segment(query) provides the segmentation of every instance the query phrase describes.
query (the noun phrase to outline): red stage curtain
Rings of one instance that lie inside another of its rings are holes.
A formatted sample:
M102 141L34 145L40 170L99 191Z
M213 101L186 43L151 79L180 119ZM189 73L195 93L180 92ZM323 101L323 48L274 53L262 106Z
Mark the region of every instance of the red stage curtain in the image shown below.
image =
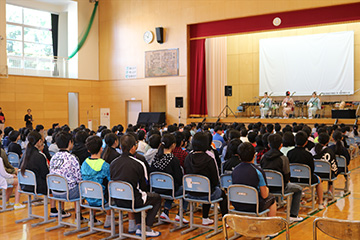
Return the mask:
M190 41L190 117L207 117L207 104L206 81L205 56L205 39L201 39L195 40Z

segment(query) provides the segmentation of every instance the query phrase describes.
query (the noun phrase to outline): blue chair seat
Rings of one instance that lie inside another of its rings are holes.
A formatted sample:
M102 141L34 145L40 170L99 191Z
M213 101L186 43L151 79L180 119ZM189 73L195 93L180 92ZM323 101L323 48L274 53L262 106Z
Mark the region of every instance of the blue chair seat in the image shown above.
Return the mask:
M67 200L67 199L59 197L50 196L47 198L59 201L74 202L81 200L79 199L81 198L76 198Z
M265 214L269 212L269 209L267 209L263 211L258 213L258 214L254 212L240 211L234 209L230 211L238 214L247 215L254 215L254 216L258 215L260 216Z
M23 176L19 171L18 177L18 181L20 185L32 186L35 190L32 192L19 189L19 192L28 195L28 214L27 218L15 221L17 222L15 223L21 223L34 219L43 219L43 221L36 223L35 223L31 225L32 227L56 221L54 220L56 219L49 219L48 212L48 196L43 194L37 193L37 188L36 177L33 171L26 170ZM42 216L33 214L32 209L32 196L43 196L44 202L44 215Z
M135 209L129 208L120 207L113 205L111 207L118 210L130 212L135 212L135 213L148 210L153 208L154 207L150 205L139 208L133 208Z
M79 184L80 206L85 208L90 209L90 219L89 226L90 228L88 232L78 235L78 239L79 238L91 235L99 232L108 233L112 234L107 238L113 238L118 235L115 234L115 226L114 211L110 208L109 204L105 204L105 199L103 190L103 186L97 182L86 180L82 180ZM111 229L109 230L95 227L94 222L95 213L94 210L105 211L111 210L111 220L110 225ZM84 204L84 199L93 199L101 202L101 206L93 206L89 204Z
M216 200L211 200L211 202L207 201L209 200L205 200L190 198L189 195L185 195L184 200L191 202L197 202L205 204L210 204L217 203L223 200L223 198L215 199Z
M45 229L46 232L58 229L67 226L75 228L74 230L64 232L65 236L76 233L80 231L87 230L88 227L81 228L80 213L80 198L73 199L69 199L69 191L68 182L66 178L60 175L56 174L48 174L46 180L47 180L48 194L48 198L58 201L58 213L57 224L56 226ZM61 202L75 202L76 206L76 224L65 221L63 221L62 216L62 207ZM51 196L51 191L62 193L66 193L66 198Z
M131 201L132 208L118 207L117 205L113 205L113 201L109 201L110 207L115 210L119 210L120 214L119 215L119 240L127 237L145 240L146 238L146 210L152 209L154 206L150 205L138 208L135 208L134 190L131 184L123 181L110 181L108 184L109 198L112 199L126 200ZM141 235L139 236L133 235L135 234L124 233L123 228L124 227L123 220L123 211L130 212L134 212L136 213L141 212Z
M184 200L190 202L190 224L189 228L181 232L181 234L185 234L198 228L203 228L213 230L213 232L207 235L206 238L209 238L213 236L222 232L222 229L218 229L218 206L220 201L223 201L223 198L219 198L214 200L211 199L211 186L210 181L207 177L200 175L193 174L183 175L183 196ZM214 222L213 226L205 226L198 224L194 224L194 203L210 204L214 204ZM207 196L207 200L203 200L188 197L191 196L189 193L193 192L202 193Z
M183 200L182 195L176 196L175 185L173 177L170 174L162 172L152 172L150 175L150 191L153 192L160 191L160 194L161 198L167 200L179 200L179 213L180 221L178 222L173 220L167 219L162 219L158 217L158 221L156 225L153 226L157 226L163 224L164 222L176 224L176 227L169 230L172 232L180 229L185 227L185 225L183 221ZM162 215L160 213L160 208L159 211L158 216ZM164 192L161 193L161 191L166 191Z

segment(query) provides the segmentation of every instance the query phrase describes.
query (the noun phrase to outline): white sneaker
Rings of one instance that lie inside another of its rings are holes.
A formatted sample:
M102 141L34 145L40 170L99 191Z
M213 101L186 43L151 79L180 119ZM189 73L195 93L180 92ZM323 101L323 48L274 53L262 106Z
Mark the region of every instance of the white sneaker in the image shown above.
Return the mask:
M150 231L146 231L146 237L157 237L161 235L161 232L155 231L151 229ZM136 231L136 235L141 236L141 229L137 229Z
M170 220L170 217L169 219L168 215L163 212L162 212L160 216L160 218L166 220Z
M14 207L15 210L22 209L26 207L26 205L22 204L18 203L20 204L15 204Z
M13 203L9 201L7 203L6 201L6 206L9 207L10 206L14 206L14 203Z
M84 217L80 219L80 223L85 223L89 222L89 219ZM75 223L77 223L77 221L75 218Z
M272 238L275 237L280 233L274 233L276 234L271 234L267 236Z
M290 217L290 221L293 222L299 222L303 221L303 218L298 216L296 217Z
M322 210L327 207L326 206L323 202L323 204L319 204L318 207L321 211Z
M213 224L215 222L209 218L203 218L202 221L202 225L206 226L209 225Z
M180 217L181 216L177 215L176 214L175 221L179 221L178 222L180 221ZM184 218L183 217L183 222L184 224L188 224L190 222Z
M94 222L94 226L99 226L103 224L103 222L97 219L95 219ZM90 226L90 220L88 223L88 226Z

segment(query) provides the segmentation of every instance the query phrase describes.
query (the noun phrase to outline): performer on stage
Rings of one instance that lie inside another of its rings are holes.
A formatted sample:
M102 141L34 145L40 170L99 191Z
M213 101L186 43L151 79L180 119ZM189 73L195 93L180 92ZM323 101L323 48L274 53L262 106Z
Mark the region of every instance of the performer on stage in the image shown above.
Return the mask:
M288 90L286 93L286 97L284 99L282 103L283 109L283 114L284 118L288 118L290 113L294 110L294 102L292 98L290 97L290 93Z
M308 118L311 119L312 119L314 115L315 118L316 112L316 111L321 109L321 102L316 92L313 92L312 94L312 98L309 100L307 104L308 108Z
M272 106L272 101L270 97L269 99L267 92L264 93L264 98L259 102L261 117L262 118L269 117L267 116L271 114L270 110Z

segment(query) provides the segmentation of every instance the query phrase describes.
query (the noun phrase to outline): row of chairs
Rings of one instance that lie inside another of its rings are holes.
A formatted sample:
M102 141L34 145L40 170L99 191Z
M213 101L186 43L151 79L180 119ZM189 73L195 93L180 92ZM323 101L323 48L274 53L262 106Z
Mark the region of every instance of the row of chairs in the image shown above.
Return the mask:
M34 192L29 192L21 190L21 193L28 194L28 217L15 222L19 223L38 218L44 220L31 225L34 227L43 224L56 221L48 218L48 199L52 199L59 201L58 210L58 225L45 230L49 231L66 226L75 227L75 230L65 232L64 236L82 231L88 230L88 227L82 228L80 221L80 206L85 208L90 209L90 231L86 233L78 235L78 237L83 237L99 231L110 233L110 237L136 237L123 232L123 211L130 212L141 212L142 216L142 235L139 239L145 239L145 211L153 207L149 206L141 208L134 208L133 191L132 186L126 182L116 181L111 181L108 186L110 199L132 200L132 208L122 208L115 205L110 201L108 206L105 205L105 201L101 185L95 182L87 181L82 181L79 186L80 192L80 198L69 200L69 191L66 179L56 174L51 174L47 175L48 195L42 195L36 192L36 178L33 172L26 170L24 175L19 174L19 183L23 185L29 185L34 187ZM160 195L165 199L176 199L180 200L180 222L178 227L172 230L177 230L186 227L182 221L182 203L183 199L190 203L190 228L182 232L182 234L189 232L199 227L206 227L194 223L194 206L196 203L209 204L214 204L214 215L215 222L214 226L207 226L207 228L215 231L206 236L208 238L221 232L222 230L218 228L218 204L222 199L211 199L211 192L210 181L206 177L198 175L185 175L183 179L184 189L182 196L174 196L174 182L170 174L156 172L151 174L151 187L154 188L172 190L172 195ZM269 211L258 212L258 193L256 189L246 186L238 185L234 185L228 188L229 196L228 204L230 208L230 202L244 202L256 205L256 213L241 212L234 210L229 211L241 214L253 214L259 217ZM112 221L110 230L94 227L93 220L94 213L93 210L98 210L102 211L111 210ZM76 202L76 224L62 221L62 210L60 202ZM40 196L44 198L44 216L39 216L32 213L31 200L31 196ZM102 203L101 207L93 207L83 203L83 198L90 198L101 199ZM205 200L199 200L190 198L187 192L200 192L207 193L209 199ZM119 223L119 234L115 234L114 210L120 210ZM51 191L59 191L68 193L66 199L55 197L51 195Z
M239 235L255 238L263 238L270 235L276 234L284 230L285 230L286 238L288 240L290 239L289 226L288 222L284 219L280 217L259 217L243 216L232 214L226 214L223 219L223 225L227 224L230 228ZM316 218L313 223L313 239L318 240L318 230L333 238L338 239L349 240L360 239L360 221L344 220L325 218ZM234 239L229 237L229 230L225 227L224 236L225 239Z
M302 164L290 164L291 182L296 183L304 187L308 187L311 191L311 198L312 206L303 205L302 207L311 208L311 211L307 214L311 214L318 210L315 206L315 189L318 183L312 184L311 175L311 171L309 166ZM290 206L292 194L285 194L284 190L283 181L283 177L281 173L276 171L264 169L266 175L267 181L269 187L271 192L280 199L284 199L284 202L287 202L287 220L289 221ZM337 178L331 175L331 167L329 162L321 160L315 160L315 173L322 174L322 181L334 182ZM346 159L342 156L337 156L338 161L339 165L345 169L342 173L345 177L345 188L336 188L340 190L344 190L344 195L349 193L349 186L348 181L350 172L347 169L346 163ZM222 174L220 180L222 188L227 189L232 183L231 174Z
M48 194L44 195L37 193L36 186L36 178L34 173L28 170L26 170L24 175L18 174L19 184L23 185L34 186L34 192L30 192L21 190L21 193L28 195L28 218L17 220L16 223L20 223L34 219L43 219L43 221L31 225L32 227L56 221L54 220L56 219L50 220L48 216L48 199L52 199L58 201L58 222L57 226L47 228L46 231L49 231L61 228L65 226L75 227L75 230L63 232L65 236L89 229L88 227L81 227L80 214L80 206L86 208L90 209L90 232L78 235L79 238L98 232L105 232L111 234L109 238L112 238L118 236L115 232L114 211L119 210L120 211L119 224L119 237L129 237L141 239L146 239L145 215L145 211L153 207L152 206L148 206L141 208L135 208L133 197L134 196L132 186L125 182L109 182L109 197L113 199L132 200L132 208L121 208L111 203L107 206L105 202L102 186L96 182L86 181L82 181L79 186L80 192L80 198L73 199L69 199L69 192L67 180L61 176L54 174L47 175ZM130 212L141 212L142 216L142 235L139 237L135 235L125 234L123 230L123 211ZM98 228L94 228L94 210L98 210L102 211L111 210L111 214L112 220L110 230ZM62 211L61 202L76 202L76 220L75 224L63 221L62 218ZM31 200L31 196L44 197L44 216L39 216L32 213ZM94 207L84 203L83 198L89 198L100 199L103 204L99 207ZM66 198L59 198L51 195L51 191L55 191L66 192Z

